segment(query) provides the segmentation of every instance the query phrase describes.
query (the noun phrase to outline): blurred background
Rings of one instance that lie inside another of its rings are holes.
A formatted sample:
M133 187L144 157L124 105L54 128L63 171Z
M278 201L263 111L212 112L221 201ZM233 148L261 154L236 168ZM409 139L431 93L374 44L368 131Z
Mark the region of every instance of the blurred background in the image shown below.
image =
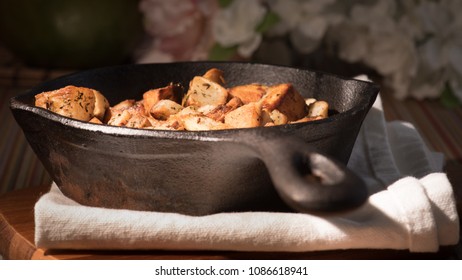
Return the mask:
M416 125L431 148L443 152L452 164L458 166L462 164L462 148L459 142L462 116L462 0L355 0L351 1L331 0L100 0L0 0L0 193L21 188L49 184L50 178L30 148L12 116L8 106L10 98L47 80L77 71L120 64L212 60L230 61L239 60L293 66L351 77L364 73L383 87L381 93L388 110L387 117L391 119L405 119ZM444 123L452 135L442 135L439 127Z

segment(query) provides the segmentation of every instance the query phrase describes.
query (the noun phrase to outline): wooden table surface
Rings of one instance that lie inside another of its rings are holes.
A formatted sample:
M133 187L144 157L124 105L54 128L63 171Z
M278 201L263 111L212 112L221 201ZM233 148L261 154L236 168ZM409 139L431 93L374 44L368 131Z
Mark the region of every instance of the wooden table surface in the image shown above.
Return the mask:
M35 187L15 191L0 197L0 252L6 259L134 259L138 260L143 259L457 259L461 257L456 246L442 247L438 253L410 253L406 251L388 250L346 250L300 253L235 252L213 251L115 251L49 250L45 251L34 246L34 232L33 207L36 201L40 196L48 191L48 187Z
M0 253L6 259L462 259L462 243L455 246L442 247L438 253L410 253L406 251L388 250L350 250L297 253L237 252L213 251L106 251L44 250L34 247L34 218L33 208L35 203L40 196L48 191L48 186L26 188L10 192L0 196ZM447 108L443 108L437 103L410 100L404 102L385 97L383 101L387 120L405 120L413 123L421 133L424 140L431 149L444 153L446 158L446 165L445 170L453 186L456 197L458 212L461 213L462 197L462 149L459 136L462 132L462 113L456 110L456 114L460 119L450 121L446 120Z

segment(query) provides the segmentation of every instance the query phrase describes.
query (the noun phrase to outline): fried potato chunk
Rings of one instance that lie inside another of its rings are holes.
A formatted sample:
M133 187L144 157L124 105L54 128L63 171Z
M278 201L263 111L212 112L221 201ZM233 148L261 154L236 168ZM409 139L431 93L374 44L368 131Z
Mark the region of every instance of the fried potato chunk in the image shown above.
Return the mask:
M256 127L260 126L261 122L261 108L255 103L249 103L242 106L226 114L224 119L224 123L231 127L236 128L245 128Z
M148 126L144 127L148 129L161 130L185 130L184 126L179 122L176 119L170 118L164 121L160 120L158 120L152 117L148 117L148 121L150 122L150 126Z
M111 110L111 115L108 121L107 122L108 125L119 126L125 126L129 121L132 116L128 110L120 110L122 111Z
M309 105L308 113L308 117L317 117L326 118L328 115L328 110L329 106L327 102L323 101L315 101Z
M143 98L144 106L146 110L146 114L149 114L152 107L156 104L161 100L168 99L173 101L179 103L181 98L180 99L181 92L182 90L180 86L176 84L171 84L167 86L162 88L152 89L143 93Z
M313 103L317 101L315 98L307 98L305 99L305 103L308 107L309 106Z
M109 103L101 93L93 89L70 85L56 90L40 93L35 96L35 106L43 108L64 116L83 121L89 121L94 117L102 119L106 111L109 107Z
M223 121L227 113L232 111L236 109L242 105L242 103L240 99L236 97L232 97L225 105L220 105L211 110L205 114L206 116L211 118L217 121Z
M145 113L145 109L142 101L136 102L133 100L126 100L122 102L111 108L106 116L108 126L109 125L118 126L122 126L134 128L143 128L151 125Z
M207 105L212 105L217 106L225 104L227 100L228 96L228 91L223 87L219 84L201 76L197 76L192 79L189 86L189 89L184 99L183 106L192 106L201 107Z
M94 90L95 100L95 105L93 113L93 117L95 117L101 121L104 118L106 111L110 106L108 100L98 91Z
M137 128L144 128L151 125L147 117L143 115L139 114L132 114L131 118L128 121L125 125L126 127Z
M270 125L272 122L272 125L283 125L288 123L288 119L287 116L280 112L279 110L275 109L271 111L267 110L268 109L263 109L262 112L262 124L265 125Z
M157 119L162 120L167 120L170 116L175 114L182 110L183 108L181 105L169 99L163 99L156 103L149 111L150 115Z
M268 88L266 95L262 97L261 103L262 109L267 109L268 111L272 111L276 109L287 117L289 121L294 121L302 118L307 115L307 106L304 99L296 89L290 84L279 84Z
M182 118L183 124L186 130L193 131L219 130L224 129L228 129L229 127L225 124L202 115L187 115Z
M133 99L127 99L115 105L110 108L112 110L110 111L119 110L124 110L129 108L135 105L136 101Z
M257 84L249 84L247 85L242 85L233 87L229 89L229 94L234 97L238 97L242 102L243 104L247 104L251 102L256 102L260 100L265 94L268 87L263 85Z
M225 86L225 82L224 75L223 71L216 68L210 68L203 76L203 77L218 84L222 86Z
M94 117L88 121L91 123L99 124L103 124L103 122L99 119L95 117Z

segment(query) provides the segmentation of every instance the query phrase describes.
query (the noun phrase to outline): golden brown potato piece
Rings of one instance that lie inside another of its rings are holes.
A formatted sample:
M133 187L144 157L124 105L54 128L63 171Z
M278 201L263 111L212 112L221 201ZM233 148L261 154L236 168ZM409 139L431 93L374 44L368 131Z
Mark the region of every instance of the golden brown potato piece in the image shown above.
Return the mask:
M225 81L223 71L216 68L212 68L206 72L203 76L205 78L222 86L226 85L225 84Z
M95 99L95 107L92 115L100 120L104 120L103 119L107 110L110 106L108 100L99 92L95 90L94 89Z
M205 115L200 112L193 106L189 106L187 107L182 109L182 110L175 114L171 115L170 116L165 122L172 124L172 126L176 126L181 128L181 130L182 130L186 129L184 125L184 119L185 119L191 116L203 116ZM159 120L155 120L158 121L159 123Z
M171 116L171 118L180 117L190 115L203 115L196 109L197 108L193 106L190 106L183 108L181 111L176 114Z
M223 107L224 105L215 106L213 105L207 105L194 109L198 112L204 115L206 115L214 111L215 109L216 111L218 107Z
M245 128L256 127L261 125L261 111L260 107L255 103L249 103L238 108L232 111L225 115L224 123L231 127L236 128Z
M288 123L288 119L287 116L280 112L279 110L275 109L272 111L268 111L267 109L263 109L262 112L262 124L265 125L268 123L272 123L274 125L281 125L286 124Z
M139 114L135 114L131 116L131 117L125 125L125 127L138 128L143 128L151 125L151 124L146 116Z
M155 104L161 100L168 99L178 103L180 102L181 88L179 85L173 84L171 84L167 86L162 88L152 89L148 91L147 91L143 94L143 98L144 106L146 110L146 114L150 114L149 113L151 109Z
M304 99L298 92L291 84L280 84L268 88L266 95L262 97L261 103L262 109L267 109L268 111L272 111L276 109L283 114L287 116L288 121L293 121L297 120L306 116L307 112L307 107Z
M155 118L161 120L167 120L170 116L175 114L182 110L183 108L181 105L173 101L168 99L163 99L165 100L161 100L154 105L150 110L150 115Z
M313 121L323 119L323 117L317 116L315 117L305 117L298 120L289 122L289 124L299 123Z
M236 97L234 97L228 101L225 105L220 105L211 110L205 114L206 116L218 121L222 122L224 120L225 116L227 113L236 109L242 105L242 103L240 99Z
M313 103L317 101L315 98L305 98L305 104L308 106Z
M212 105L217 106L222 105L226 103L228 97L228 93L226 89L219 84L208 79L200 76L195 76L190 83L188 92L183 101L183 107L191 106L200 107L207 105Z
M144 127L148 129L163 130L184 130L184 127L178 121L171 119L165 120L167 121L159 120L158 120L152 117L147 118L151 125Z
M242 102L243 104L247 104L251 102L256 102L260 100L265 94L268 87L263 85L257 84L249 84L247 85L242 85L233 87L229 89L229 94L234 97L238 97Z
M324 118L328 117L328 103L324 101L315 101L309 105L308 113L308 117L319 117Z
M103 122L111 125L126 124L126 123L131 116L131 115L128 111L127 113L122 115L123 111L135 106L136 102L135 100L131 99L127 99L109 108L106 113Z
M187 115L182 117L182 122L185 129L189 131L197 131L218 130L230 128L225 124L214 120L205 116L197 115Z
M108 125L119 126L125 126L128 122L132 116L128 110L111 110L111 112L110 117L107 122Z
M151 125L147 118L148 117L145 113L145 109L142 101L136 102L132 100L126 100L109 109L109 114L106 115L107 123L109 125L118 126L122 126L134 128L143 128ZM134 104L131 107L130 104Z
M35 95L35 105L38 107L44 108L64 116L83 121L90 121L93 117L102 118L106 110L109 106L109 104L105 97L95 90L84 87L78 87L70 85L53 91L45 92Z
M103 124L103 122L99 119L97 117L93 117L90 121L89 119L89 122L97 124Z
M122 101L115 105L111 107L111 110L122 110L127 109L135 105L136 101L133 99L129 99Z

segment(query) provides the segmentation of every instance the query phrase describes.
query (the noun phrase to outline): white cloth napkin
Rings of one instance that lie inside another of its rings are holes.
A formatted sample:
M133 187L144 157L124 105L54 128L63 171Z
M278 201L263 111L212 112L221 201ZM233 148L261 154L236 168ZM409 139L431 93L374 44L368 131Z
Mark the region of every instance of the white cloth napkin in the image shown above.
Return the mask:
M35 242L38 247L60 249L158 249L181 250L294 251L312 251L338 249L371 248L380 249L407 249L413 252L435 252L440 246L457 244L459 237L459 222L451 185L442 169L444 160L441 154L430 152L413 126L409 123L385 121L379 97L365 120L356 143L348 166L364 178L372 195L366 204L355 210L341 215L319 216L307 214L262 212L225 213L196 217L172 213L165 213L107 209L82 206L64 196L54 183L49 191L35 205Z

